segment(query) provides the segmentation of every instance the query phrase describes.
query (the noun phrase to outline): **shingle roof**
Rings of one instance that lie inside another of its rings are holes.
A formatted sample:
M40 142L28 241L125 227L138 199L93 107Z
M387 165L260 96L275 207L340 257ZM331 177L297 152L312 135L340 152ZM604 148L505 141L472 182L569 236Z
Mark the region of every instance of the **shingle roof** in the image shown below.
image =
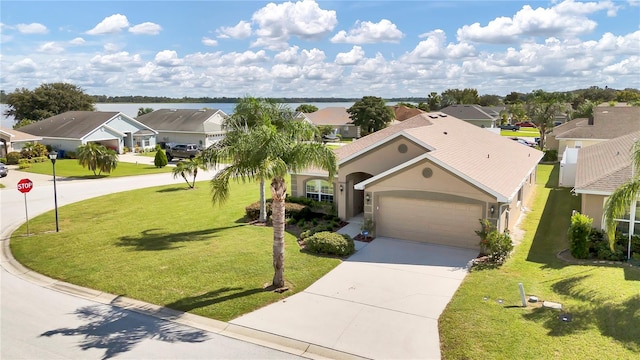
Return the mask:
M119 112L76 111L75 111L70 111L21 127L20 130L24 132L39 136L48 137L76 139L80 139L87 135L109 120L117 116Z
M218 112L221 112L222 118L226 117L225 113L217 109L161 109L139 116L136 120L158 131L173 131L194 132L205 133L218 131L222 130L222 124L210 123L204 123Z
M605 106L594 107L593 121L592 125L588 119L577 119L573 120L554 128L553 133L557 139L611 139L622 136L631 132L640 131L640 107L630 106L617 106L613 107Z
M38 136L23 132L18 130L6 128L4 127L0 127L0 131L2 132L10 135L10 141L13 142L38 141L43 139L42 138Z
M543 156L541 152L451 116L444 116L434 113L424 113L364 137L354 142L335 150L340 164L374 147L395 136L405 136L413 139L430 149L428 156L430 160L438 163L462 177L507 199L511 199L526 177L535 167Z
M626 135L597 144L580 149L578 153L575 182L575 188L577 192L586 192L611 193L619 186L631 178L632 174L632 151L633 145L640 137L640 130Z
M327 125L338 126L342 125L351 124L352 122L349 114L344 107L326 107L315 112L306 114L313 124L318 125Z
M391 107L395 115L395 119L398 121L403 121L424 112L424 111L417 108L411 108L406 106L400 105L396 105Z
M499 115L491 108L487 108L485 109L479 105L453 105L446 107L439 111L448 115L453 116L459 119L466 120L495 120Z

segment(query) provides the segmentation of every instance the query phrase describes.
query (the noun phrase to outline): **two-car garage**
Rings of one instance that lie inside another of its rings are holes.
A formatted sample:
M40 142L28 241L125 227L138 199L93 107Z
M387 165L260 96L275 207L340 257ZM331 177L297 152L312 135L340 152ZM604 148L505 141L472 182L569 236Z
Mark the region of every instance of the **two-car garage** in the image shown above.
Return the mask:
M390 196L378 196L376 200L375 215L377 237L381 236L460 247L475 249L479 249L479 238L474 232L480 228L479 219L483 218L482 213L482 205L477 203L465 202L437 201L438 200Z

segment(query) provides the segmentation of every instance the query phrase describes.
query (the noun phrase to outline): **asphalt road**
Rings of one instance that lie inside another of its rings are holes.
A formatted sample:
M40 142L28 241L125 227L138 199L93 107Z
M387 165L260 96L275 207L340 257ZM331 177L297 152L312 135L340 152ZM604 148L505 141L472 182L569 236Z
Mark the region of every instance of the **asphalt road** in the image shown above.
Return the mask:
M0 359L108 359L114 357L129 359L286 359L299 357L262 346L134 312L55 291L27 281L8 272L3 268L0 273ZM0 190L0 215L2 242L6 242L12 230L25 221L25 197L15 187L20 178L30 178L34 183L34 189L26 195L28 211L30 219L54 208L52 177L23 173L11 169L9 176L0 180L7 187ZM182 183L183 179L175 179L169 174L94 180L57 180L58 206L111 193L173 183ZM210 178L213 173L202 172L197 177L201 180Z

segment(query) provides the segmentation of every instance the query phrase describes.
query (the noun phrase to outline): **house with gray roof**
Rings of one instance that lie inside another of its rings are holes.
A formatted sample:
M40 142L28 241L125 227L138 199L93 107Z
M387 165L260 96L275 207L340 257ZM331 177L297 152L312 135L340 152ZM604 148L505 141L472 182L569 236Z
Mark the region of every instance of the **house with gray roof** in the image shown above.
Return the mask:
M580 212L593 218L593 227L603 230L605 226L603 219L605 201L618 187L631 179L633 175L633 146L640 138L640 130L581 149L578 154L574 193L581 196L581 207ZM618 220L618 228L624 233L629 234L640 233L640 202L634 201L629 210L630 216Z
M0 157L6 157L9 152L17 151L17 152L21 151L23 146L28 143L36 143L41 141L43 139L41 137L26 133L18 130L0 127Z
M494 128L499 125L501 120L500 116L500 112L504 110L505 106L499 107L500 106L495 107L483 106L472 104L458 104L449 106L440 110L443 113L465 121L477 126L485 128Z
M317 126L332 126L335 135L339 135L343 138L360 138L360 129L358 126L354 125L350 116L345 107L327 107L311 113L305 113L306 117L311 121L311 123Z
M196 144L201 147L205 148L221 140L225 137L226 132L223 128L223 124L227 116L221 109L161 109L139 116L137 120L147 126L154 129L158 132L157 140L162 145L168 143L177 143Z
M479 239L475 232L480 228L479 219L488 219L501 231L512 230L534 190L537 165L542 157L542 152L443 113L423 113L361 138L335 150L339 165L338 174L331 180L323 170L311 168L291 175L292 196L304 197L335 203L340 218L347 221L362 217L373 222L376 236L381 236L469 248L479 249Z
M69 111L19 128L22 131L42 138L41 144L50 145L55 151L76 151L79 146L90 142L102 144L106 147L114 150L118 153L123 153L125 147L132 149L136 146L146 149L153 149L156 144L156 137L157 131L120 112L78 111Z

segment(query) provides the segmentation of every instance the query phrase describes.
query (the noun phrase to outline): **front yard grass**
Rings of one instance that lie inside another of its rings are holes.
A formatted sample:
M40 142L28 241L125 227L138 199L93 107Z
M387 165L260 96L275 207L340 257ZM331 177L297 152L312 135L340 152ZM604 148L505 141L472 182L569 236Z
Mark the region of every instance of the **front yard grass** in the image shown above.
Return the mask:
M500 134L502 135L500 136L515 137L540 137L540 133L538 129L537 128L523 127L519 129L521 130L516 131L508 130L501 130Z
M123 162L118 162L117 167L110 173L102 173L101 175L95 176L92 171L79 165L77 159L63 159L56 161L56 176L62 177L85 178L89 179L111 177L117 177L163 173L167 173L172 171L171 167L158 168L152 165L142 164L138 164ZM53 175L53 168L50 161L38 163L32 163L30 168L20 170L27 172L48 175Z
M569 246L566 237L572 209L579 210L580 198L571 195L569 189L557 187L558 167L540 164L535 199L521 226L526 233L510 259L499 269L472 271L465 279L439 320L442 354L444 359L638 359L640 354L640 272L637 267L572 265L557 259L556 254ZM527 295L536 295L540 300L562 303L562 311L532 305L522 308L517 283L523 283ZM560 321L560 313L572 315L572 322Z
M18 261L37 272L71 283L221 320L226 321L301 291L339 264L340 260L301 252L294 236L286 233L285 278L290 290L282 294L262 290L264 285L271 282L273 276L272 259L273 232L271 227L247 225L243 221L244 207L258 199L258 187L256 183L232 184L230 200L223 207L211 206L208 182L198 182L195 190L187 190L181 185L172 185L114 194L65 206L59 209L60 233L51 232L55 222L54 212L50 212L30 220L31 237L24 236L26 229L24 225L12 235L11 250Z

